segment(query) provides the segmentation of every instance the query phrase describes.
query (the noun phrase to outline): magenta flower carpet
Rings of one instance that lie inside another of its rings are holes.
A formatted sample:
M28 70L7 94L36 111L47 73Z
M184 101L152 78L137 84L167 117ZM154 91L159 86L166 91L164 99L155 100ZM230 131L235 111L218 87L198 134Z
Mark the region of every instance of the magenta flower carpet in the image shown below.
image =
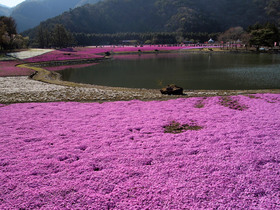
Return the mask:
M0 77L3 76L20 76L31 75L34 71L30 69L16 67L16 65L20 64L22 62L16 61L0 61Z
M138 47L132 46L114 46L92 47L86 47L68 48L60 50L52 51L48 53L30 58L23 60L26 62L43 62L52 61L69 60L88 59L99 58L103 57L103 56L105 52L118 53L125 53L146 52L169 51L185 50L189 49L208 48L217 48L221 46L187 46L189 47L183 46L176 46L170 47L172 46L158 45L145 45L143 46L136 46Z
M249 96L194 98L146 102L138 101L95 103L35 103L0 105L0 209L173 209L280 209L280 94L258 94ZM175 132L169 132L167 127L174 124L182 126Z
M36 62L44 62L55 61L72 60L89 59L100 58L104 56L100 55L96 55L95 53L99 53L99 51L91 50L91 48L81 48L78 50L70 51L70 52L59 50L54 51L41 55L26 59L24 61L29 63ZM105 51L100 50L100 54L101 53Z

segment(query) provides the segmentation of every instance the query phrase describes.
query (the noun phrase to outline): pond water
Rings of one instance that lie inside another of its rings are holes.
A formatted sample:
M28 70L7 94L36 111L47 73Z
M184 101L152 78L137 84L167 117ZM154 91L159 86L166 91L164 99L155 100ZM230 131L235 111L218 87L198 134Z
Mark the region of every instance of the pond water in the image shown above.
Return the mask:
M220 53L214 54L184 53L168 53L164 54L121 55L114 56L112 60L103 62L97 65L78 69L67 69L59 72L64 80L82 83L117 87L146 88L157 89L169 84L175 84L186 89L231 90L232 89L280 89L280 55L272 54L238 54Z

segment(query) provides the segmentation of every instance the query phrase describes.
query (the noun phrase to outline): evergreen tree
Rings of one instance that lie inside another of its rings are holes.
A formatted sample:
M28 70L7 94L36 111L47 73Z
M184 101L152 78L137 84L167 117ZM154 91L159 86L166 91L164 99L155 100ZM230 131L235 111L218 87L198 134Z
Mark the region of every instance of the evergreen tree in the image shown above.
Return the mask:
M66 30L64 26L60 24L56 24L51 32L50 32L45 28L41 26L39 26L36 37L37 45L38 47L43 48L55 47L58 48L64 48L70 46L74 44L74 38L72 34Z
M66 30L64 26L60 24L56 24L52 32L52 44L54 47L63 48L69 46L71 43L71 37L70 33Z
M250 28L248 29L251 37L250 39L250 43L251 45L255 45L257 49L258 50L260 46L273 47L275 42L279 42L280 38L280 36L278 28L275 24L268 23L263 25L261 24L256 24L252 26L248 27Z

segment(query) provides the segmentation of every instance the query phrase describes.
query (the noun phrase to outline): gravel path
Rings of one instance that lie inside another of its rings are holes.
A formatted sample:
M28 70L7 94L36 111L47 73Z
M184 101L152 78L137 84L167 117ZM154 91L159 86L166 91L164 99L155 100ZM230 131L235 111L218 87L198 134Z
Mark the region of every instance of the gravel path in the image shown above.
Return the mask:
M24 76L20 77L0 77L0 83L1 83L0 87L0 91L2 94L4 93L8 94L19 93L19 92L25 94L23 93L38 92L45 92L58 90L57 91L65 90L67 88L66 87L50 84L44 83L29 79L28 77Z
M86 87L71 87L45 83L33 80L27 77L23 76L24 77L0 77L0 103L9 103L32 102L40 102L63 101L109 101L122 100L141 99L145 100L152 99L165 98L165 96L162 96L159 91L154 91L150 92L146 90L130 90L120 88L92 87L94 86Z
M33 57L44 54L55 50L52 49L30 49L26 51L24 51L13 53L8 53L7 55L18 59L22 59L21 60Z

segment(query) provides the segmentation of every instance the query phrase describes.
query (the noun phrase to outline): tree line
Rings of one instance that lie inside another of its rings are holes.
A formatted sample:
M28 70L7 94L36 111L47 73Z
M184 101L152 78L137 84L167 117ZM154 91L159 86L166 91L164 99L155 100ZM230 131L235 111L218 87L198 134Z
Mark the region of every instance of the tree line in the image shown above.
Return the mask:
M257 23L256 24L249 26L246 30L239 26L231 28L222 33L213 33L191 32L166 32L136 33L127 33L105 34L69 33L64 26L59 24L55 25L53 30L49 31L41 27L37 30L37 35L31 45L35 47L47 48L51 47L60 48L71 46L107 45L145 44L170 44L193 43L202 43L207 42L210 38L221 43L241 43L247 46L255 46L257 50L261 46L273 47L276 42L279 46L280 36L278 26L272 23L267 23L263 24Z
M235 43L239 42L247 46L255 46L258 51L261 46L268 47L274 47L275 45L279 46L280 36L280 34L278 26L272 23L267 23L263 24L257 23L253 25L249 26L245 31L242 27L233 27L222 33L218 36L218 40L222 43L228 43L226 42Z
M71 46L78 46L101 45L114 45L137 44L175 44L187 42L192 43L203 42L207 41L211 38L216 39L220 33L203 33L199 32L195 33L170 32L152 33L126 33L104 34L96 34L76 33L72 33L67 30L64 26L60 24L56 24L52 30L44 29L42 26L37 29L36 37L32 40L31 46L35 47L46 48L61 48Z
M17 33L15 20L13 18L4 16L1 16L0 19L0 51L5 51L13 49L17 49L27 47L29 41L27 37L24 38L24 37Z
M50 47L58 48L62 48L70 46L75 45L75 39L72 34L68 31L66 30L64 26L60 24L56 24L52 30L51 31L42 27L39 27L37 33L35 40L33 40L32 45L40 48L52 48Z
M203 43L207 41L211 38L221 43L225 43L229 42L234 43L239 42L248 46L255 46L257 50L262 46L272 47L276 44L279 45L280 37L279 29L277 25L272 23L268 23L262 24L258 23L250 26L246 29L240 27L233 27L222 33L183 32L161 32L139 33L125 33L105 34L73 33L69 32L63 25L59 24L54 25L52 31L41 26L37 28L35 37L29 41L29 37L24 37L17 33L16 28L16 24L13 18L1 16L0 19L0 50L8 50L27 47L29 43L31 47L48 48L63 48L71 46L105 45L145 44L170 44L193 43Z
M155 33L127 33L105 34L96 34L74 33L73 35L75 38L77 44L82 46L91 45L110 45L135 44L179 44L189 42L187 43L192 43L205 42L212 38L216 39L219 33L203 33L197 32L197 33L167 32L163 32L159 33L153 32Z

